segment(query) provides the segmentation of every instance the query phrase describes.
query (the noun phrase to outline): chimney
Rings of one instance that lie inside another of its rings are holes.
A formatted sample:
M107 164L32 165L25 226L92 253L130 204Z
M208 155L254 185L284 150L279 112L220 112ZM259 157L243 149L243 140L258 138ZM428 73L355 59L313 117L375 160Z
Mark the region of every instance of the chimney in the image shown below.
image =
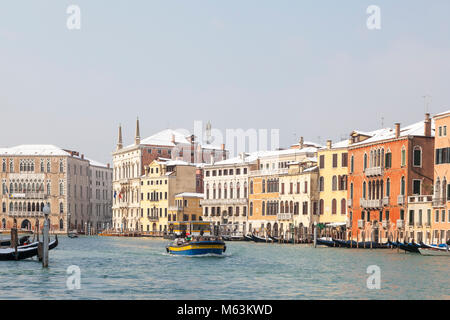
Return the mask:
M332 145L332 140L327 140L327 149L331 149Z
M302 136L299 141L299 148L302 149L303 149L304 142L304 138Z
M175 144L175 136L172 132L171 139L171 143L174 144Z
M430 114L428 113L425 114L424 129L424 136L429 137L431 136L431 125Z
M84 160L84 154L82 154L81 157L82 160Z
M226 160L227 154L225 147L225 144L221 144L222 156L222 160Z
M398 138L399 138L400 134L400 123L395 123L395 137Z
M110 168L110 163L107 163L107 168Z

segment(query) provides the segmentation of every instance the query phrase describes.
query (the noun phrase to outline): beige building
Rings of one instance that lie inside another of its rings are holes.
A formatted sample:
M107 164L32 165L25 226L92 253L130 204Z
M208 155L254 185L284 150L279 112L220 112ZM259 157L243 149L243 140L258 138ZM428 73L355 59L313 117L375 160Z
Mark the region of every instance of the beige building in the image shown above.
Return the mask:
M2 187L1 202L2 200L1 223L2 230L12 228L14 217L19 228L34 230L36 218L39 222L41 229L43 225L43 207L48 204L51 210L50 216L51 232L66 232L75 229L81 232L86 232L91 224L91 193L90 178L91 168L90 161L78 152L62 149L52 145L23 145L15 147L0 149L1 168L0 173Z
M145 174L141 179L140 209L141 213L137 223L136 229L143 232L148 232L154 235L161 235L168 231L169 224L177 219L177 216L172 214L176 205L175 196L184 193L196 193L196 178L197 166L180 160L160 159L154 161L149 165L145 167ZM168 211L172 208L172 212Z
M213 159L218 160L222 160L227 158L228 153L224 145L218 146L207 144L203 145L197 142L195 136L179 130L175 130L167 129L159 132L147 138L141 140L140 135L139 121L137 119L134 143L123 147L122 128L119 126L119 134L116 150L113 154L113 229L120 231L140 231L140 225L141 211L139 194L141 194L141 177L145 174L144 167L148 165L154 160L160 158L165 158L175 160L180 160L188 163L203 162L209 162ZM153 226L153 221L149 226ZM146 226L142 228L146 230Z

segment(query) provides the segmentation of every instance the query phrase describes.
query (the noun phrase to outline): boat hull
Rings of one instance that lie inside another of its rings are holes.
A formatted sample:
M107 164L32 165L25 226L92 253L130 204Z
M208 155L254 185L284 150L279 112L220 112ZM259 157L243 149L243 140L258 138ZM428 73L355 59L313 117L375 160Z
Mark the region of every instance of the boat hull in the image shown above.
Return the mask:
M421 255L430 256L446 256L450 257L450 251L433 248L420 248L418 249Z
M221 255L226 249L226 244L222 241L207 241L203 242L193 242L181 245L167 245L166 249L168 253L176 255L185 255L189 256L210 254Z
M34 242L34 243L24 246L18 247L17 250L17 258L16 260L15 252L14 248L0 249L0 261L17 260L22 260L29 258L31 258L38 255L38 242ZM49 250L51 250L57 247L58 243L58 240L56 236L56 239L50 242L49 245Z

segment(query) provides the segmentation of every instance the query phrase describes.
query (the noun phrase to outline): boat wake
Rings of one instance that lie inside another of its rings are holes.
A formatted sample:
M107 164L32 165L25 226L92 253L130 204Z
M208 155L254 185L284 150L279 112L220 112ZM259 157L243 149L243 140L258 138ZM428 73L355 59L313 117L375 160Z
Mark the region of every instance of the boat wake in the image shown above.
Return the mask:
M177 255L164 252L165 253L161 253L161 255L174 257L187 258L224 258L231 257L232 255L231 253L227 253L217 254L210 253L198 255Z

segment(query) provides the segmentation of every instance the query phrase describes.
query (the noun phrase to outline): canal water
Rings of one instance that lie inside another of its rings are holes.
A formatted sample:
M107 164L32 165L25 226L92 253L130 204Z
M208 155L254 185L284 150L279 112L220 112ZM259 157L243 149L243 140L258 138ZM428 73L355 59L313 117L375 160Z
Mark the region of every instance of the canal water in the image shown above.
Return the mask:
M315 249L311 245L265 244L246 242L228 242L226 254L222 257L194 257L172 256L165 253L166 240L138 238L82 237L75 239L61 237L59 246L50 252L50 267L44 270L38 260L12 261L0 261L0 299L450 299L450 285L449 274L450 260L446 257L429 257L392 250L362 250L319 247ZM67 286L67 268L72 265L78 266L80 270L80 290L69 290ZM380 267L380 289L368 289L367 284L367 268L373 265Z

